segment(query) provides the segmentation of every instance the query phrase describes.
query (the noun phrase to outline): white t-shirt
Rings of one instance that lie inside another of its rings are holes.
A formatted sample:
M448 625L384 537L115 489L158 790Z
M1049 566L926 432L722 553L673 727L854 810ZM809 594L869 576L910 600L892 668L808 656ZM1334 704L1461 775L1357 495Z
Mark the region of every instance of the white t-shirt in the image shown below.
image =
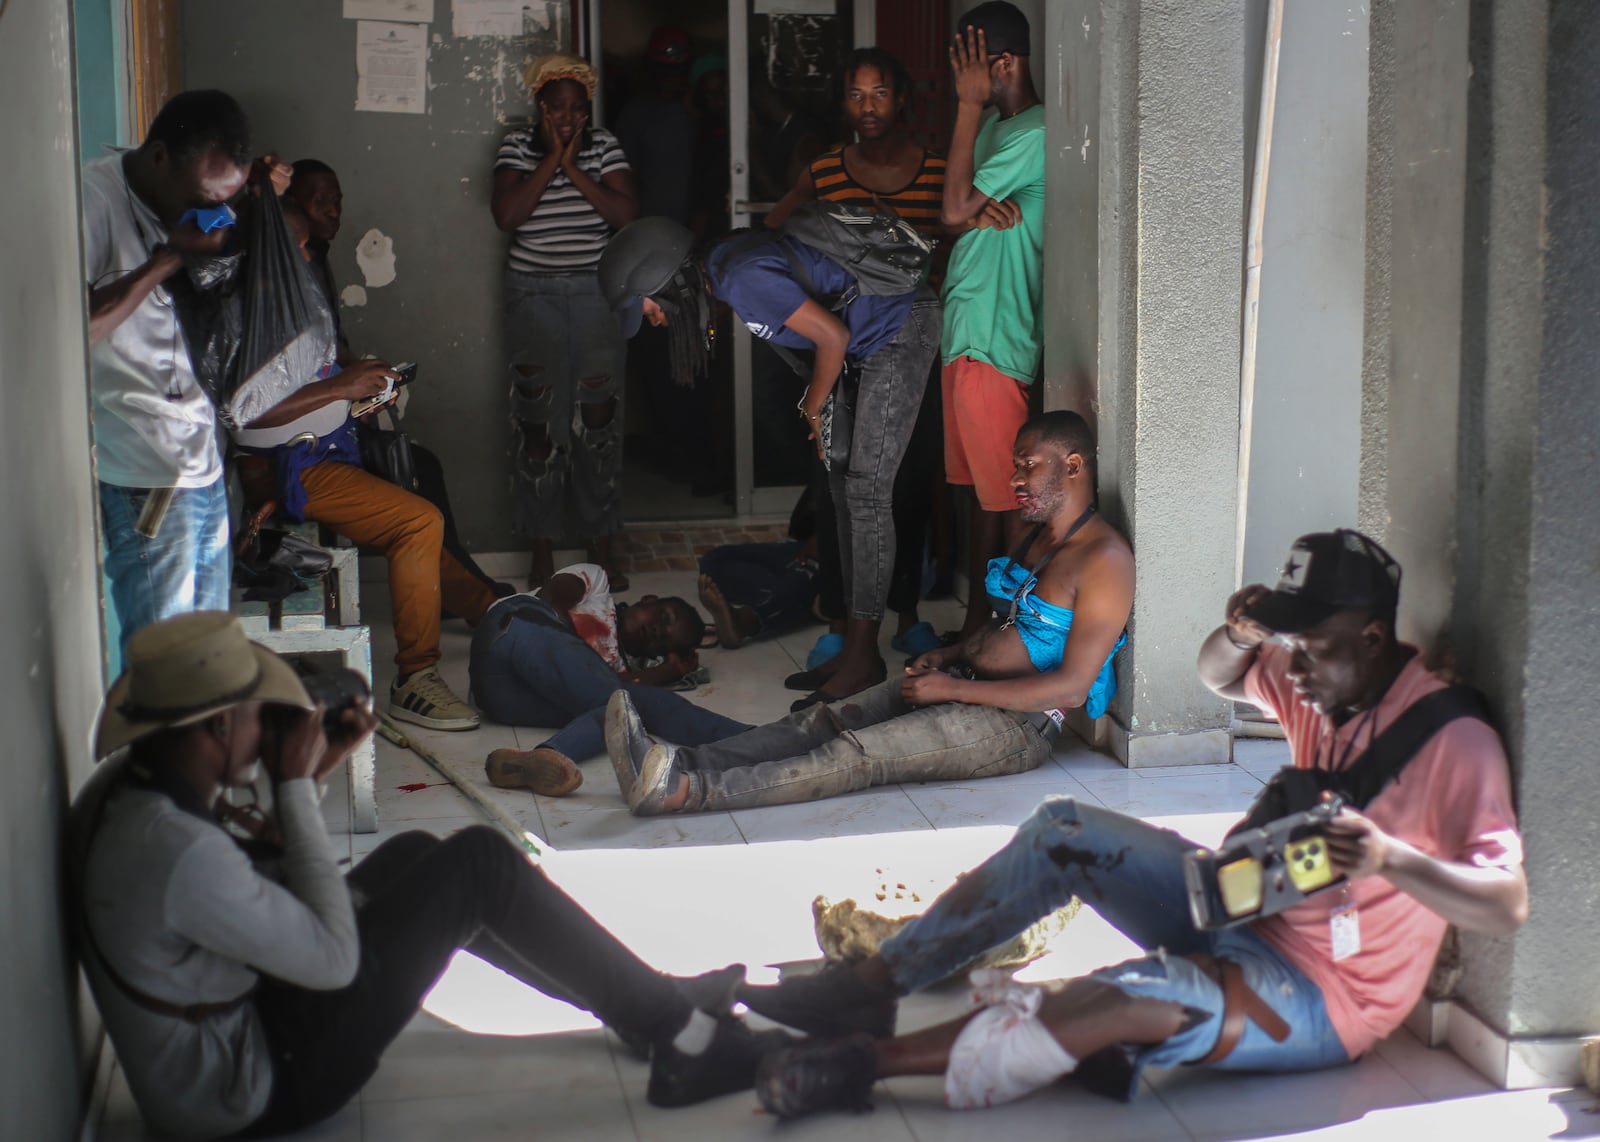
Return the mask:
M573 576L583 580L585 591L580 601L567 612L578 636L595 651L614 670L620 672L628 668L628 663L620 648L617 635L617 609L611 593L608 575L600 565L589 563L583 563L560 568L555 574Z
M129 488L206 487L222 475L214 407L197 382L171 297L163 286L157 286L122 324L91 348L90 363L93 426L98 479L106 483ZM86 275L91 288L106 287L142 266L168 234L154 212L129 189L122 166L122 150L87 164L83 176Z

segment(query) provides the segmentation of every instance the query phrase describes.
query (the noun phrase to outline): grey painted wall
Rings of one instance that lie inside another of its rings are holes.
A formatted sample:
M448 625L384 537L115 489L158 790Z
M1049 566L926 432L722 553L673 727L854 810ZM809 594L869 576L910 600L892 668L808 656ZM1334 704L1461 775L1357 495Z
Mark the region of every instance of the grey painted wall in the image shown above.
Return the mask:
M0 723L6 728L5 789L0 805L0 926L5 968L0 974L0 1139L54 1140L76 1137L85 1073L85 1024L92 1018L79 1003L79 977L63 938L58 850L67 794L88 773L89 732L100 694L97 564L89 449L81 244L76 193L78 156L74 117L70 0L37 0L0 9L0 107L28 110L0 116L0 149L9 159L0 171L0 250L0 385L7 410L0 426L0 527L0 590L7 602L0 613Z
M1460 531L1462 552L1455 617L1463 668L1491 697L1512 755L1532 893L1530 923L1512 940L1469 939L1461 996L1494 1026L1512 1035L1574 1035L1600 1032L1600 887L1594 878L1593 701L1600 684L1600 610L1593 605L1600 574L1600 402L1592 372L1600 351L1600 238L1592 212L1592 191L1600 172L1600 136L1591 114L1600 99L1600 13L1583 3L1477 0L1473 12L1461 454Z
M1049 61L1051 81L1040 90L1047 112L1047 235L1045 257L1045 314L1044 399L1046 408L1071 408L1097 421L1099 362L1099 243L1101 158L1100 117L1101 0L1061 0L1048 6L1044 28L1037 30L1035 54Z
M1264 231L1253 421L1246 512L1244 582L1273 582L1291 539L1303 533L1355 524L1359 461L1366 192L1367 20L1365 4L1288 0L1285 11ZM1253 102L1261 86L1259 74L1246 76Z
M1098 86L1098 188L1098 388L1101 485L1106 510L1131 537L1139 561L1131 644L1117 667L1121 689L1112 712L1123 734L1112 739L1134 765L1225 760L1229 709L1199 683L1193 657L1232 589L1237 466L1240 285L1242 260L1244 11L1238 4L1146 0L1138 5L1102 5ZM1071 163L1058 132L1052 139L1052 175ZM1060 346L1051 349L1053 366L1061 366ZM1069 318L1082 328L1081 304Z
M510 120L525 119L531 103L519 80L524 61L557 46L555 33L532 34L515 40L452 37L448 2L439 1L430 34L427 113L414 115L354 111L356 21L343 20L336 0L191 0L182 4L183 82L188 87L221 87L239 98L250 115L259 146L293 158L318 157L338 170L345 194L343 226L332 255L341 287L363 282L354 251L362 236L375 229L394 241L397 280L368 292L365 306L341 310L347 333L356 351L418 362L420 369L406 417L410 432L440 454L448 475L458 526L465 542L475 550L500 551L524 547L510 527L510 446L500 310L506 239L493 225L488 203L494 154Z
M1456 542L1457 433L1462 322L1462 266L1464 229L1468 8L1466 0L1418 0L1414 3L1373 5L1371 19L1372 54L1369 94L1366 313L1363 359L1361 525L1381 539L1405 569L1400 633L1435 654L1444 653L1453 595Z

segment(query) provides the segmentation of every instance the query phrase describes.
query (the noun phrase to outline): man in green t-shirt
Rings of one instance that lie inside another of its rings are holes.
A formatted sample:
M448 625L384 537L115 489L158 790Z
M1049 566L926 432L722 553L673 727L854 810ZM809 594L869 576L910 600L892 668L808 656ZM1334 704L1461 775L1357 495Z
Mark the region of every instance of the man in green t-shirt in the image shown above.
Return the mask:
M1045 115L1029 69L1029 24L1013 4L993 0L973 8L959 19L951 56L958 102L943 191L942 215L945 225L968 228L954 246L945 286L942 346L946 476L950 484L974 486L977 504L970 523L969 583L982 584L988 558L1000 552L1008 519L1014 517L1015 499L1011 483L1013 441L1029 413L1029 392L1042 360L1042 285L1045 202ZM977 587L970 592L963 637L978 631L990 617L987 600ZM980 125L985 107L998 112Z

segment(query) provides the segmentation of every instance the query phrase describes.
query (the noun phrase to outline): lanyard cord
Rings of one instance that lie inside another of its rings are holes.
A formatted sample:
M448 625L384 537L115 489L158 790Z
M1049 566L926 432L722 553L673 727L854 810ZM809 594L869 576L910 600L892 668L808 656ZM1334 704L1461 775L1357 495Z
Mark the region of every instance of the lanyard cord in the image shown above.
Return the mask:
M1072 524L1061 541L1052 547L1013 594L1008 615L999 629L1003 630L1014 625L1024 596L1038 581L1040 576L1053 558L1091 518L1096 511L1096 505L1091 502ZM1016 552L1009 557L1005 571L1006 575L1017 564L1019 559L1031 546L1047 525L1041 521L1025 539Z

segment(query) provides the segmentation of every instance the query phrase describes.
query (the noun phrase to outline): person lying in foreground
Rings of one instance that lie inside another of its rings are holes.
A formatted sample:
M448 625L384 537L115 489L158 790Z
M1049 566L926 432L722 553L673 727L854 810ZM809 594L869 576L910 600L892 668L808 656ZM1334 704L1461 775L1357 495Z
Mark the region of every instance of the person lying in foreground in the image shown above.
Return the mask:
M1223 698L1250 701L1281 719L1295 762L1268 785L1294 813L1292 789L1331 813L1330 793L1344 803L1321 827L1333 883L1281 910L1220 928L1196 925L1186 885L1183 858L1199 846L1171 831L1066 796L1046 799L1000 852L966 875L870 958L764 988L746 986L739 996L752 1010L823 1037L776 1053L761 1065L756 1088L765 1107L781 1116L864 1105L877 1077L943 1073L949 1106L965 1109L1012 1101L1074 1070L1101 1092L1130 1099L1143 1067L1185 1064L1260 1071L1308 1070L1353 1061L1398 1027L1419 1000L1447 925L1500 936L1515 931L1528 917L1528 893L1503 746L1477 704L1427 670L1416 650L1394 636L1400 568L1379 545L1356 531L1306 535L1295 543L1275 591L1254 584L1236 593L1200 653L1200 677ZM980 1009L964 1020L893 1038L896 998L949 976L1077 895L1148 953L1082 977L1035 988L986 972L972 976ZM1277 797L1262 796L1267 821L1280 811Z
M1033 770L1050 755L1063 725L1062 709L1083 707L1090 718L1102 715L1117 689L1111 659L1123 644L1135 586L1133 554L1125 538L1096 512L1090 434L1081 416L1061 409L1029 420L1015 438L1013 483L1016 504L1031 530L1012 558L991 560L985 586L997 614L985 628L957 646L930 651L914 659L902 676L847 699L804 709L779 721L711 743L684 748L652 740L626 694L613 695L607 710L606 742L625 800L636 815L743 808L825 798L875 785L911 781L964 780Z

